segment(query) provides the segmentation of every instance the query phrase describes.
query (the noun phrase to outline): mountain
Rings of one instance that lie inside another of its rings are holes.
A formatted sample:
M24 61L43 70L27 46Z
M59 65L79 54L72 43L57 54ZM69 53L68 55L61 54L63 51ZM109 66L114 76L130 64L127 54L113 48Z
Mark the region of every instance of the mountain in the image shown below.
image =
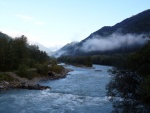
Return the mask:
M41 44L37 42L32 42L32 44L37 45L41 51L44 51L48 53L48 54L52 52L50 49Z
M0 38L6 38L8 40L13 39L11 37L4 33L0 32Z
M59 56L62 55L91 55L104 54L108 54L121 53L134 51L144 45L147 40L149 40L150 34L150 9L148 9L138 14L124 20L118 23L113 26L105 26L89 35L89 36L80 42L77 43L72 45L73 44L68 44L63 47L56 52Z
M74 53L77 48L75 47L78 47L78 42L72 42L70 43L69 43L64 46L60 49L58 51L54 52L53 56L58 57L62 55L70 55L70 52L72 54L76 54Z

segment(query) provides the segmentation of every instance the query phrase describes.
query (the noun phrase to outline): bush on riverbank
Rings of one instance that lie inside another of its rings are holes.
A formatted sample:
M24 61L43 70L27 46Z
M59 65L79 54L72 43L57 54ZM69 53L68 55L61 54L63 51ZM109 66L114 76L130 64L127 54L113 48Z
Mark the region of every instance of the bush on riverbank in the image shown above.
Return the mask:
M115 106L114 112L118 111L123 112L136 112L138 111L142 113L148 113L146 112L150 111L150 40L145 46L138 51L134 53L130 54L128 58L122 67L118 67L113 69L110 74L112 75L111 79L107 87L108 93L107 91L108 96L115 97L120 97L124 100L123 101L117 100L116 99L113 103L114 108Z
M11 82L9 81L14 81L15 79L11 77L6 73L0 73L0 82L3 81L8 81Z
M32 79L36 77L47 77L49 72L53 72L57 74L61 74L65 68L62 66L55 64L49 66L46 64L37 64L34 69L26 69L28 68L24 65L21 65L18 71L16 72L18 76L25 78L27 78L31 80Z
M47 76L49 71L59 74L64 70L64 67L56 64L49 65L49 66L46 64L40 64L36 66L36 72L42 76Z
M36 72L42 76L47 76L48 72L49 68L48 70L48 65L46 64L37 64L36 67Z
M54 72L58 74L62 73L62 72L64 69L64 67L59 65L52 65L49 67L49 71Z
M27 71L22 73L20 72L16 72L17 75L22 78L26 78L30 80L34 79L36 77L41 77L40 73L39 75L35 70L27 70Z

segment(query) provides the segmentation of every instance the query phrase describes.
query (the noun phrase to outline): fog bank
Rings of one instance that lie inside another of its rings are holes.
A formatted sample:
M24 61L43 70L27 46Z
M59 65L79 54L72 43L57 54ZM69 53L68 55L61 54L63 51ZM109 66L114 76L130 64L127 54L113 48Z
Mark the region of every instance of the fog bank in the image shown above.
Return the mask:
M148 39L149 38L144 38L143 35L135 35L131 34L123 35L115 33L111 35L112 36L106 37L94 36L90 39L83 43L82 48L81 46L81 50L86 52L97 51L104 51L113 50L125 47L130 47L136 45L143 45Z

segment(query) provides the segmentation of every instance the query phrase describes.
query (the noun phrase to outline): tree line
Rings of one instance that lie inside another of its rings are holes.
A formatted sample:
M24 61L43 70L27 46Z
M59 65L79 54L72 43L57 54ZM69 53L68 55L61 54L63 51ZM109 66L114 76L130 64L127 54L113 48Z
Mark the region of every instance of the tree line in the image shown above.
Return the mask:
M77 65L81 65L90 66L91 68L92 64L106 65L113 66L117 66L119 65L120 67L120 63L124 63L121 61L126 61L127 59L128 54L117 54L113 55L109 56L111 55L102 55L86 56L62 56L58 58L57 59L58 62L63 62L69 64Z
M115 113L119 111L122 112L126 113L127 112L131 113L139 111L137 112L141 113L140 112L146 113L150 111L150 41L148 41L145 45L137 50L137 51L125 54L102 55L88 56L74 56L76 57L68 56L63 56L59 58L58 57L58 61L67 63L71 64L86 65L88 64L93 65L91 64L109 65L113 66L113 69L109 71L111 77L110 81L106 87L108 96L112 97L114 110L113 112ZM118 96L120 98L122 98L117 100Z
M107 95L113 97L113 104L114 108L115 108L113 112L118 112L116 111L132 113L135 112L144 113L148 113L150 110L150 40L147 44L138 51L133 53L129 55L125 61L124 60L120 61L120 63L121 64L111 70L110 69L111 79L109 83L106 88L107 90ZM115 100L116 97L120 97L124 100L123 101L117 100ZM120 65L122 64L124 64L125 65Z
M81 66L84 66L82 65L90 67L92 66L92 62L91 57L81 56L62 56L58 58L57 59L58 62L63 62L69 64Z
M39 50L38 46L34 45L30 45L28 42L27 37L26 38L23 34L21 37L12 38L2 33L0 33L0 72L5 71L16 70L23 66L30 68L34 67L37 64L45 63L49 61L49 57L46 52Z

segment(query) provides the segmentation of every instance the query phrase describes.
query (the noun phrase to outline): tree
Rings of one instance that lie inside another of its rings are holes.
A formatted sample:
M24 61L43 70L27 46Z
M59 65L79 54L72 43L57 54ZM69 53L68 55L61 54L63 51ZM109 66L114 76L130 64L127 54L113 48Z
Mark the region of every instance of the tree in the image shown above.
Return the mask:
M134 53L129 56L127 61L123 67L119 68L115 68L111 71L112 78L106 88L107 88L108 92L107 91L108 96L119 97L123 98L122 99L122 101L116 100L113 101L113 105L115 109L114 112L119 112L117 111L124 112L136 112L138 111L139 113L142 112L146 113L150 111L150 69L150 43L149 41L146 45L137 52Z

